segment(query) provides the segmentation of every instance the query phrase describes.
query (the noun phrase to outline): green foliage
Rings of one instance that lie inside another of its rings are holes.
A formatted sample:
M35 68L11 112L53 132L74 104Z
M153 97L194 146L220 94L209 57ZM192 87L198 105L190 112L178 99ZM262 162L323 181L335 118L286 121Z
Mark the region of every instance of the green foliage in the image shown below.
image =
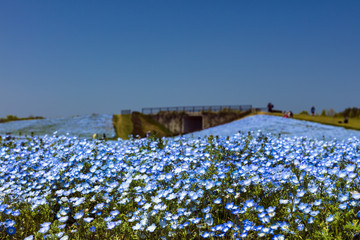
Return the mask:
M354 108L347 108L342 112L337 115L337 116L339 115L343 117L348 116L346 117L353 118L360 118L360 108L352 107Z
M321 112L320 116L327 116L326 111L324 108Z
M14 115L8 115L7 118L0 118L0 123L10 122L11 121L26 120L42 119L44 119L44 117L38 116L32 116L21 118L18 117Z
M336 114L335 110L331 108L331 110L330 108L327 112L327 116L333 117L337 115Z
M299 113L301 115L309 115L308 111L304 110Z

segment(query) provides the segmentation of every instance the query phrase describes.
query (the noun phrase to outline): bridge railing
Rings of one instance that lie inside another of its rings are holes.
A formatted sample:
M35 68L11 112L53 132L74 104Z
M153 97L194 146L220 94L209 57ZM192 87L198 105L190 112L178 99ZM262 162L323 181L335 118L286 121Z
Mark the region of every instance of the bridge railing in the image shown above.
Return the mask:
M247 111L252 109L252 105L215 105L211 106L188 106L168 107L147 108L142 108L142 113L145 114L156 114L159 112L168 112L175 111L182 112L180 111L189 112L194 112L209 111L218 112L226 109L230 110Z

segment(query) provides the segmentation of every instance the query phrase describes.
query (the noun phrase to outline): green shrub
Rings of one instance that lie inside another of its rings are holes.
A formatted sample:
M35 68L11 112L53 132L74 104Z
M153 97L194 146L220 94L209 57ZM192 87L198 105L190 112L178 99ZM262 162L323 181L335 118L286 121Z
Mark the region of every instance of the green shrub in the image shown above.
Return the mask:
M301 115L309 115L308 111L304 110L299 113Z

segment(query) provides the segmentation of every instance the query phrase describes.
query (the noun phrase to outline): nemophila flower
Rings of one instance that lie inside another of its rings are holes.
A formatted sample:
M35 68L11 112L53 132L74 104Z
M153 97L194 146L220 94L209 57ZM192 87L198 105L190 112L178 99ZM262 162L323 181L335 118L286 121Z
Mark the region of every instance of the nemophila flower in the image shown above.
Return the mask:
M240 236L242 238L246 238L248 234L248 232L244 231L246 232L241 233Z
M139 223L135 223L137 224L131 228L134 230L140 230L142 227L143 226Z
M205 222L208 226L212 226L213 224L213 218L210 216L209 216L205 218Z
M161 219L159 223L161 228L164 228L168 225L165 219Z
M220 204L222 202L221 198L218 198L213 201L215 204Z
M287 231L285 232L289 231L289 224L285 222L281 222L280 225L279 225L282 231Z
M271 239L276 240L285 240L285 236L284 235L276 234L278 235L273 235L275 236Z
M76 219L77 220L82 218L84 214L83 213L81 210L80 212L78 212L74 215L74 219Z
M356 215L358 219L359 217L360 219L360 211L358 211Z
M304 229L304 224L299 224L297 227L298 232L299 231L303 231Z
M106 226L107 224L107 229L112 229L117 225L115 223L110 221L111 222L107 222L107 223Z
M6 219L4 223L6 224L4 224L6 228L13 227L15 225L15 221L10 219Z
M68 240L70 238L66 235L61 238L59 239L62 240Z
M300 191L299 189L296 196L300 198L304 196L306 192L306 190L302 189Z
M352 198L356 199L354 200L359 200L360 198L360 193L353 193L352 196Z
M201 218L197 217L197 218L190 219L193 224L198 224L200 222Z
M45 234L47 232L49 232L47 231L51 228L48 226L44 227L42 227L38 232L42 234Z
M33 240L35 238L33 237L35 236L31 235L27 237L23 240Z
M88 217L84 218L83 217L83 221L87 223L89 223L94 220L94 218Z
M8 215L12 214L13 210L12 212L12 209L6 209L5 208L4 213Z
M209 238L211 236L209 232L203 232L205 233L201 234L202 238Z
M356 171L354 174L354 172L350 172L349 174L348 172L348 178L352 179L356 177L357 175Z
M266 213L264 212L260 212L258 215L259 220L260 219L265 217L266 215Z
M201 211L204 213L209 213L211 209L211 207L209 206L205 208Z
M68 216L63 216L65 217L61 217L57 220L60 220L58 221L63 223L66 222L68 220Z
M0 207L0 212L4 212L4 210L9 206L6 204L1 204Z
M313 194L317 192L318 191L318 187L317 186L313 186L309 188L308 187L308 191Z
M212 228L213 230L211 231L222 231L223 227L223 225L218 225Z
M15 234L15 229L16 231L15 227L8 227L6 231L9 235L11 235Z
M343 203L339 204L339 209L344 210L347 208L347 203Z
M277 230L279 227L279 223L275 223L273 224L269 227L273 230Z
M334 219L333 215L329 215L326 219L326 222L332 222Z
M304 210L307 206L307 204L305 203L301 203L298 205L298 209L301 211L305 211Z
M20 215L21 214L19 210L16 210L12 212L12 216L15 216L16 217Z
M232 210L234 207L234 203L232 202L228 203L227 203L225 207L227 210Z
M256 207L256 211L260 212L260 213L266 210L265 209L264 207L259 205L259 206Z
M74 206L78 206L84 202L85 198L83 197L81 198L78 199L78 201L77 199L73 205Z
M109 216L105 218L104 217L104 221L108 222L113 220L115 218L113 216Z
M66 227L66 224L61 225L57 226L59 229L62 229Z
M320 206L322 202L322 199L319 199L315 200L316 201L312 204L315 206Z
M156 228L156 226L153 222L153 224L147 227L146 231L151 232L153 232Z
M346 194L342 195L344 194L339 194L339 201L342 202L347 201L349 199L348 194L347 192Z
M250 200L246 200L244 204L244 207L249 208L253 207L254 205L255 207L255 203L251 198ZM234 206L231 208L234 209Z
M59 238L61 238L64 234L64 232L60 232L55 235Z
M309 214L314 217L318 215L319 213L319 211L310 211Z
M91 226L90 229L91 232L95 232L96 231L96 227L95 226Z
M345 170L348 172L353 172L355 170L356 166L357 165L351 164L350 164L346 166Z
M111 210L110 215L114 217L118 215L119 213L119 211L117 210L113 210L115 211L112 211Z
M289 202L289 200L284 199L280 199L279 202L281 204L288 204Z
M276 207L273 207L271 206L266 209L266 210L269 215L275 212Z

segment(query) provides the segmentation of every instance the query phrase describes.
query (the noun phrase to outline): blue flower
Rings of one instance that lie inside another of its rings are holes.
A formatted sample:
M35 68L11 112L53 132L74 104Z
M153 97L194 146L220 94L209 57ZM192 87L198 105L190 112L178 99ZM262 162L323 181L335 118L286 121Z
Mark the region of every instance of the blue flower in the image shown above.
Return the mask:
M205 208L201 211L204 213L209 213L209 212L211 209L211 207L209 206Z
M83 212L81 211L79 212L78 212L75 214L74 219L76 219L77 220L82 218L83 216Z
M94 220L94 218L88 217L84 218L83 217L83 221L87 223L89 223Z
M210 233L208 232L204 232L201 236L203 237L201 238L206 238L210 237Z
M97 231L96 230L96 228L97 227L94 226L90 227L90 231L93 232Z
M358 211L356 215L358 219L359 217L360 219L360 211Z
M332 222L334 219L333 215L328 215L330 216L326 218L326 222Z
M216 204L220 204L222 202L221 198L218 198L214 200L215 205Z
M9 235L13 235L15 232L15 227L8 227L6 231Z
M152 225L148 226L146 230L150 232L152 232L156 229L156 225L153 223Z
M48 226L44 226L46 227L42 227L38 232L42 234L45 234L47 232L49 232L47 231L51 228Z
M107 229L112 229L117 225L115 223L110 221L111 222L107 222L107 223L106 226L107 224Z

